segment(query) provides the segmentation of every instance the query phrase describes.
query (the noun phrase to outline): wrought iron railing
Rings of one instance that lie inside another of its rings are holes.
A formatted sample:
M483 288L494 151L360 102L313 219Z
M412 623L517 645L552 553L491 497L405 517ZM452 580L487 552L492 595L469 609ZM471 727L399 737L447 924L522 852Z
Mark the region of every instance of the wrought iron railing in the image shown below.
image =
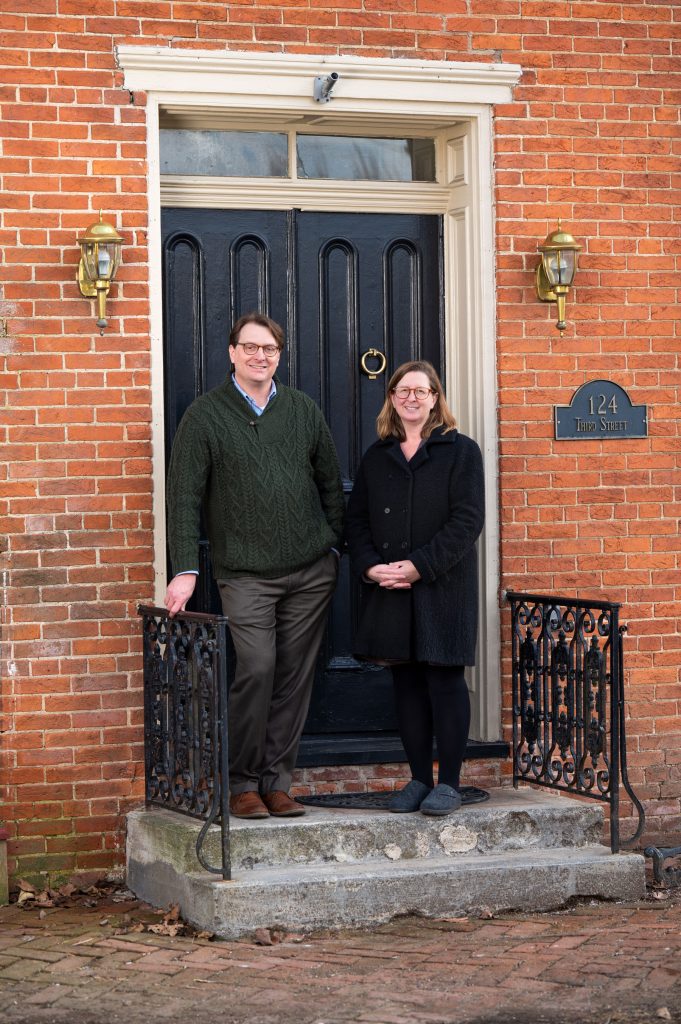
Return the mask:
M681 858L681 846L671 847L662 847L650 846L645 849L645 856L651 858L653 871L653 880L656 885L671 888L681 886L681 866L664 863L667 861Z
M646 820L643 808L628 782L624 703L623 635L627 628L619 624L619 603L509 591L505 594L511 605L512 629L513 781L516 789L520 781L588 797L610 804L610 841L613 854L622 846L633 844L641 835ZM620 835L620 780L638 812L638 826L634 835L625 841Z
M147 804L159 806L205 821L196 841L197 858L204 868L227 879L231 877L229 844L227 710L227 671L228 652L226 619L220 616L183 612L171 619L165 609L139 605L138 612L142 620L144 673L145 790ZM221 828L221 865L217 868L208 863L202 851L203 842L210 826L219 820Z

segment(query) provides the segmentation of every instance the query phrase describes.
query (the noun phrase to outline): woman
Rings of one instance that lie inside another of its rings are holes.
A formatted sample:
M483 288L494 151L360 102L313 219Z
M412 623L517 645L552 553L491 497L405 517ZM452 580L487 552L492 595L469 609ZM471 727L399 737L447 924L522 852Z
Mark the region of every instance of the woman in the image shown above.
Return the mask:
M359 627L354 647L357 657L391 666L398 723L412 775L411 781L391 798L390 811L446 815L460 807L459 780L470 724L470 705L463 666L475 664L478 597L476 543L484 522L484 480L480 449L474 441L458 432L440 381L431 363L413 360L400 366L389 381L387 398L377 419L378 440L364 455L348 506L347 537L353 569L363 580ZM433 776L433 736L437 745L439 768L437 786Z

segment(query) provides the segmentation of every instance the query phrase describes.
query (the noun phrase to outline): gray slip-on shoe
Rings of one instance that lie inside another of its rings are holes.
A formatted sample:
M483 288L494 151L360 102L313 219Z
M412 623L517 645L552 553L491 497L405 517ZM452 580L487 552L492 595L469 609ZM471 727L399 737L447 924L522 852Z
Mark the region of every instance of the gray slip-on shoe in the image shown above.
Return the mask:
M404 788L393 795L388 804L388 810L395 813L406 813L418 811L420 808L424 799L432 792L431 787L413 778Z
M460 808L462 803L462 798L458 791L452 787L445 784L437 784L430 793L423 801L420 806L421 812L426 815L437 816L444 816L452 813Z

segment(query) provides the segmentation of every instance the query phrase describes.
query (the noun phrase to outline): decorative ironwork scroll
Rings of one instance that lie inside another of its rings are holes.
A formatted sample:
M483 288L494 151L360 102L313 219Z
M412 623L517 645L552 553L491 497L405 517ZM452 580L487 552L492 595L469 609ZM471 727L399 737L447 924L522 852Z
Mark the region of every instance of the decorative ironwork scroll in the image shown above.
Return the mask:
M526 782L599 800L609 803L611 848L614 852L640 838L646 818L641 804L631 788L627 773L623 681L623 634L627 628L619 625L619 603L508 591L506 595L512 608L513 764L514 786ZM639 820L636 834L625 842L619 834L619 792L620 780L636 807Z
M654 881L656 885L665 886L669 888L681 886L681 865L675 866L671 864L665 865L665 861L681 858L681 846L659 848L654 846L650 846L645 849L645 856L652 859Z
M138 612L142 619L144 682L145 784L146 802L204 820L204 825L197 839L196 850L199 861L205 869L230 879L228 791L229 787L227 737L227 654L226 621L224 617L184 612L170 619L165 609L139 606ZM201 849L208 827L220 819L222 866L216 869L206 862Z

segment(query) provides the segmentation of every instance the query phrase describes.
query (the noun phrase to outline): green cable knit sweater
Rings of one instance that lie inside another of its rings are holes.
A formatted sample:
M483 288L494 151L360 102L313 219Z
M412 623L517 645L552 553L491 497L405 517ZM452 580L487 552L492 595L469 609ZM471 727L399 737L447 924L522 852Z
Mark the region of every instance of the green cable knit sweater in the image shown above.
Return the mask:
M337 457L330 432L318 407L306 394L277 383L277 393L260 416L255 415L229 379L222 385L195 400L182 418L173 444L167 491L169 546L174 573L197 569L202 506L210 544L213 569L216 579L244 576L278 577L312 563L333 547L339 548L345 507Z

